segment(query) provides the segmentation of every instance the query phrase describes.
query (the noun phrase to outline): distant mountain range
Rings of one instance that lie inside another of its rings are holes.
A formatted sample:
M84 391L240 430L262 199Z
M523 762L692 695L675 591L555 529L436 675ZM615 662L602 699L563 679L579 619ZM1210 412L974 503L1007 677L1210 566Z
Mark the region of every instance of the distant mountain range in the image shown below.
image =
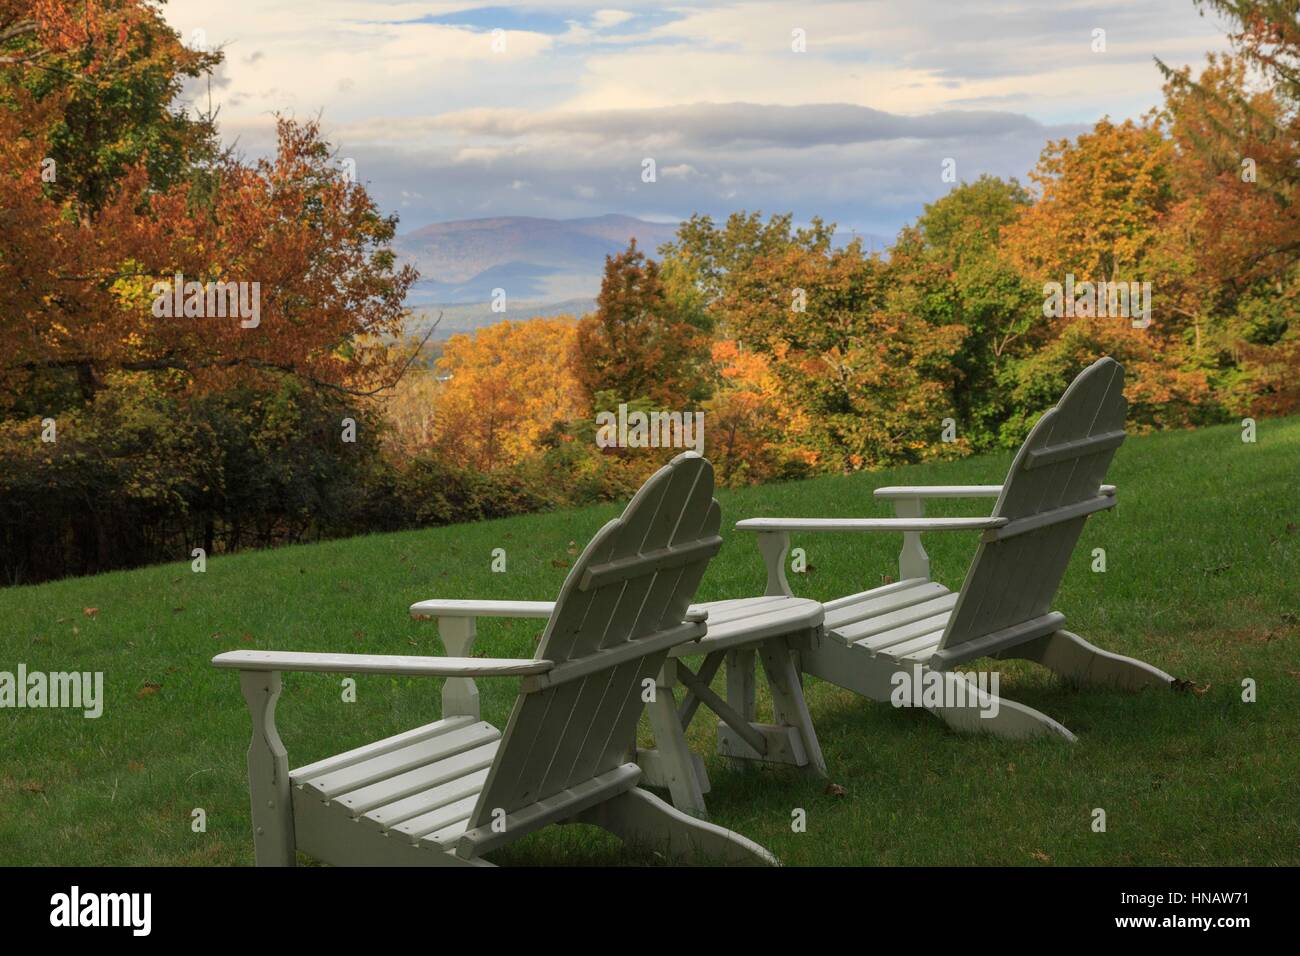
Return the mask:
M598 217L563 220L528 217L504 217L434 223L396 238L392 246L402 261L415 265L422 277L409 292L406 303L414 311L408 332L419 335L441 310L443 319L434 338L441 339L508 319L564 314L581 315L594 309L606 255L623 251L633 237L646 254L657 258L657 248L674 237L679 224L651 222L624 215L611 214ZM493 312L491 306L495 289L504 289L506 312ZM879 237L867 236L867 248L880 248Z
M606 255L623 251L633 237L650 256L676 233L676 223L654 223L623 215L608 215L592 218L562 220L528 217L506 217L436 223L398 237L393 246L399 257L418 268L422 277L408 295L407 304L417 313L411 331L420 331L439 310L445 314L436 337L441 338L506 319L591 311L599 289ZM491 311L494 289L505 290L506 313Z

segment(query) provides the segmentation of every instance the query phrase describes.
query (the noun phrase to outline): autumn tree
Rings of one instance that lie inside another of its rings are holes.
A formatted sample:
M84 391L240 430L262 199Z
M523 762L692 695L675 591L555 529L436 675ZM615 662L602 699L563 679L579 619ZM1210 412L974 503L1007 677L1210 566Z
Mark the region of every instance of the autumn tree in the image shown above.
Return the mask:
M683 318L665 292L658 264L644 255L633 240L626 251L607 257L596 311L579 321L570 363L588 407L594 408L598 395L610 395L616 402L644 399L666 409L683 409L707 396L708 335Z
M578 417L583 410L579 385L570 372L567 360L574 346L578 326L570 316L502 322L449 340L435 368L440 381L432 394L433 446L452 464L490 471L541 457L540 439L557 425Z
M964 340L950 358L958 375L953 394L960 431L977 449L997 444L1000 424L1010 409L997 375L1007 359L1031 348L1030 334L1041 317L1041 293L1008 258L1001 240L1002 229L1015 222L1030 203L1029 193L1018 183L984 175L972 183L963 183L926 207L915 226L903 230L890 251L890 309L915 315L936 326L959 326L964 329Z
M0 317L0 538L20 556L15 574L96 570L190 552L186 544L290 541L336 516L376 445L366 397L391 385L402 370L387 342L400 333L412 270L398 267L389 246L396 225L339 169L316 124L279 120L275 155L250 164L217 149L209 117L189 117L173 102L182 82L219 63L219 56L188 51L148 0L0 0L0 269L7 307ZM252 311L211 315L207 287L218 280L238 287L238 303ZM162 311L177 273L184 277L182 313ZM340 441L343 419L361 423L360 438ZM56 426L57 442L42 436Z
M1234 414L1285 413L1300 407L1300 212L1300 3L1295 0L1197 0L1197 6L1227 18L1231 55L1211 55L1201 74L1157 61L1166 78L1166 114L1178 153L1177 169L1185 198L1172 218L1165 249L1178 309L1193 323L1195 360L1213 375L1222 401Z
M1040 195L1004 232L1011 258L1034 281L1064 281L1066 274L1073 273L1078 281L1132 281L1141 278L1145 257L1157 237L1159 218L1173 202L1170 166L1172 147L1153 124L1128 121L1117 124L1104 119L1076 139L1049 142L1029 178L1039 187Z
M26 114L28 135L33 134L47 146L41 161L51 161L54 175L41 180L47 194L79 215L101 209L129 168L143 166L153 189L162 190L195 174L197 164L213 160L219 152L212 116L192 116L174 104L184 82L213 71L222 61L221 52L188 49L164 20L158 4L139 0L0 0L0 103Z
M725 326L727 315L713 306L733 289L757 259L778 255L793 247L824 254L830 248L835 226L815 217L807 227L793 227L793 214L775 214L764 223L761 211L732 213L720 226L708 215L695 214L679 226L676 236L660 249L665 288L674 304L700 327L716 331L725 339L732 331Z
M1167 229L1179 201L1175 172L1176 152L1157 114L1140 123L1103 120L1076 139L1049 143L1029 177L1040 187L1038 199L1002 230L1007 256L1042 293L1037 314L1027 333L1032 348L1013 357L999 370L999 381L1009 400L1009 416L1000 429L1003 444L1019 444L1032 421L1030 409L1022 405L1027 396L1051 392L1100 355L1109 354L1127 366L1126 390L1133 422L1174 425L1215 418L1213 408L1197 411L1210 397L1211 384L1206 371L1187 365L1182 349L1187 318L1169 307ZM1114 283L1149 291L1150 325L1134 329L1135 308L1120 316L1044 315L1045 282L1065 283L1071 274L1075 283Z
M808 430L804 411L782 402L780 384L773 372L769 357L756 351L743 349L733 340L720 340L713 343L712 357L719 383L713 396L705 405L706 423L706 454L714 464L720 484L727 486L756 484L805 476L817 461L816 452L800 446L797 437Z
M1166 302L1192 325L1191 345L1201 351L1203 335L1213 332L1215 317L1233 313L1243 301L1293 283L1300 239L1300 181L1291 182L1289 174L1300 162L1300 128L1294 136L1280 133L1285 108L1272 89L1249 89L1245 62L1239 58L1214 56L1193 86L1175 79L1167 85L1166 121L1176 150L1173 174L1179 200L1162 225L1160 249Z
M364 189L346 179L314 125L281 120L277 156L246 166L226 157L214 170L221 186L196 197L193 185L183 182L162 193L150 189L144 170L135 168L92 221L73 223L59 217L55 205L39 199L39 166L31 163L40 148L11 143L0 147L0 157L17 163L18 197L4 215L16 221L0 240L0 279L23 291L6 316L0 385L13 395L43 376L71 374L81 400L88 400L116 372L175 372L184 386L211 389L267 375L290 374L310 384L340 391L368 391L389 382L391 355L381 337L400 333L405 292L414 278L413 270L396 268L389 244L396 220L381 215ZM157 315L158 283L169 286L178 272L187 283L244 282L250 305L256 289L258 317Z
M851 471L893 462L916 461L968 447L964 441L951 447L940 444L941 421L952 412L951 391L954 375L949 358L965 332L958 326L936 326L910 313L889 308L889 268L877 257L867 257L856 240L844 249L823 254L794 246L774 257L757 259L719 303L741 342L768 358L779 389L775 399L795 411L791 439L806 452L809 465L820 471Z

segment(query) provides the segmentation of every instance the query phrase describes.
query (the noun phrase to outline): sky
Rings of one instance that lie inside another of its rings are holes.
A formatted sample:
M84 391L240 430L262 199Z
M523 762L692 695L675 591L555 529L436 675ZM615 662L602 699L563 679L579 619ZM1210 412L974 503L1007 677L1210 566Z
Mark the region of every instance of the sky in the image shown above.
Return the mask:
M189 45L223 48L227 60L210 82L190 86L186 95L218 107L223 138L251 158L273 149L274 114L321 119L324 132L386 212L399 213L401 233L438 221L515 215L569 218L618 213L671 222L700 211L720 218L737 209L790 212L802 223L816 214L848 231L890 237L950 188L945 167L967 182L985 173L1024 180L1048 140L1076 136L1102 117L1137 118L1161 102L1161 77L1152 58L1200 67L1207 51L1225 48L1222 24L1187 0L864 0L800 3L542 3L495 5L382 0L169 0L163 14ZM654 160L654 182L646 182L646 160Z

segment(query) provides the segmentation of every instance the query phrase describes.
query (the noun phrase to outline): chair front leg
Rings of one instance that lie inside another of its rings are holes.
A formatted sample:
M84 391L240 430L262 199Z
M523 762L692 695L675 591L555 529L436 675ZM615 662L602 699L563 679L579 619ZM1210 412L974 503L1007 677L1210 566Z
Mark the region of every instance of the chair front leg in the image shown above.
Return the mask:
M295 839L287 755L275 725L275 707L282 689L280 673L273 671L240 671L241 689L252 717L252 736L247 758L256 866L295 866Z

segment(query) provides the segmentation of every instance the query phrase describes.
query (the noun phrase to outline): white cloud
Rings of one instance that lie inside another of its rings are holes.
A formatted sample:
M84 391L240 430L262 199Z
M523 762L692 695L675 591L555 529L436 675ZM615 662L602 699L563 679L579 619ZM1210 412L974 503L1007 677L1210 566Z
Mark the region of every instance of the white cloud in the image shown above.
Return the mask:
M627 11L612 9L600 9L593 13L591 22L594 27L601 30L616 26L627 21L635 15Z
M1103 116L1136 117L1161 100L1154 54L1176 65L1202 63L1204 51L1224 47L1221 26L1197 15L1193 0L962 0L908 0L706 3L680 8L639 0L608 6L609 0L535 1L522 8L462 0L225 0L169 0L162 13L184 37L197 29L228 54L211 92L226 136L254 155L269 148L276 110L306 117L322 114L326 134L359 164L358 175L392 209L407 201L404 227L470 214L582 215L619 210L668 218L743 206L798 210L891 233L946 188L938 179L938 159L955 155L963 179L984 171L1023 176L1048 137L1072 133ZM661 181L651 186L639 180L641 158L655 156ZM1107 52L1091 53L1091 30L1107 30ZM506 51L493 52L491 26L505 29ZM806 31L807 51L791 51L791 30ZM207 100L207 84L191 84L190 92Z

